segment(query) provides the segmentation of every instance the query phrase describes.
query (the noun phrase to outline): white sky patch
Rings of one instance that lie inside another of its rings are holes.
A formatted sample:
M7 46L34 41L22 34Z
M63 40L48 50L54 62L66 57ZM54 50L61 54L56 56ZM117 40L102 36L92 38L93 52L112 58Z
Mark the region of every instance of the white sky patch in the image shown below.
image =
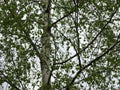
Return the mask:
M85 32L86 34L85 29L81 34L81 39L80 39L82 43L89 43L86 41L84 41L85 37ZM35 70L36 71L35 69L39 69L41 67L38 65L41 65L36 63L40 63L38 59L34 59L36 62L35 68L32 68L33 71ZM64 52L65 54L66 50L66 46L67 48L66 44L66 42L64 46L65 47L60 46L60 51L61 49L63 53ZM69 52L70 52L74 55L76 53L73 48L74 47L70 47ZM26 20L27 16L27 14L26 14L22 16L24 17L20 20ZM52 21L56 21L58 19L54 17L53 19L52 17ZM86 85L88 84L84 83L83 83L86 87L90 87ZM31 78L34 72L32 72L31 71L31 76L30 76ZM35 82L35 81L34 77L31 81ZM92 19L89 20L94 21L96 20L92 18ZM74 58L74 60L78 61L77 58ZM30 83L29 87L31 87L31 90L32 90L32 88ZM37 90L38 86L37 88L36 86L34 90ZM37 27L35 27L34 30L37 30ZM64 15L62 14L62 12L60 16ZM69 28L69 26L65 26L68 28ZM38 12L39 15L41 12ZM113 79L117 81L115 78ZM118 32L115 33L118 34ZM69 73L70 75L72 74L70 73ZM1 35L0 38L2 37ZM0 0L2 1L4 0ZM60 27L62 27L61 25ZM65 73L64 71L63 73ZM33 12L32 11L32 13L33 13ZM92 17L92 16L91 15L91 17ZM119 33L120 33L120 32L119 31ZM66 35L67 37L67 34ZM88 59L88 58L87 57L87 59ZM33 59L32 58L32 60L33 60ZM74 68L73 67L73 69L74 69ZM5 90L6 90L6 89L5 88Z
M0 90L9 90L8 87L9 86L8 83L4 82L1 86L0 84Z
M27 14L24 14L22 18L20 19L22 20L26 20L27 16Z

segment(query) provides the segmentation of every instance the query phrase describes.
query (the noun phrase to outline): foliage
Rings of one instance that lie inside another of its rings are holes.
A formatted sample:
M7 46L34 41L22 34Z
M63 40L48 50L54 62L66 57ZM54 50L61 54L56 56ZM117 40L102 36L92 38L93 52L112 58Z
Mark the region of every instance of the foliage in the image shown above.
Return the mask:
M50 25L51 31L51 36L50 40L51 46L51 53L49 59L51 63L50 67L51 73L51 86L52 90L65 90L63 89L70 90L68 89L75 90L87 90L91 89L100 90L116 90L120 89L120 55L120 30L119 32L120 24L120 0L77 0L61 0L51 0L51 11L50 15L51 19ZM34 0L5 0L0 2L0 16L1 14L0 21L0 84L6 81L9 85L11 90L37 90L42 86L40 61L38 55L42 48L41 43L41 37L43 33L44 21L43 19L44 15L42 5L40 1Z

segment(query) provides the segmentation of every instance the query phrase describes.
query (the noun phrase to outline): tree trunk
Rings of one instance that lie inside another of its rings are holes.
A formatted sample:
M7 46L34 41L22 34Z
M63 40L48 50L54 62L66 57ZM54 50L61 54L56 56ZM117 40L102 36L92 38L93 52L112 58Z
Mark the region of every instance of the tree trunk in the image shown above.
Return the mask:
M43 6L43 21L44 25L43 29L43 33L41 37L42 48L41 51L41 57L42 55L40 62L41 66L42 78L42 88L40 89L45 90L50 90L50 79L49 81L50 73L50 68L49 70L50 66L50 57L49 59L51 46L50 41L50 35L51 31L49 25L50 27L50 0L42 0Z

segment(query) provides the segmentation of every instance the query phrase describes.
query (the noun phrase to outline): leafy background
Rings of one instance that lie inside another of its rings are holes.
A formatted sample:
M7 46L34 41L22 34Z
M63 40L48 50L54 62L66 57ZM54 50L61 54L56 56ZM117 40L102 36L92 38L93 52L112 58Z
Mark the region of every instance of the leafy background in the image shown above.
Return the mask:
M116 90L120 89L120 77L119 79L120 73L120 40L116 38L120 34L119 28L120 30L120 1L118 0L80 0L76 7L73 1L75 0L52 0L51 5L51 53L50 58L51 64L52 80L51 84L53 90L57 90L62 89L62 90L72 83L71 90L78 90L80 89L85 90L89 90L95 89L99 90L103 89L108 90ZM41 49L41 36L43 33L43 13L42 5L40 1L26 0L16 0L18 1L10 0L5 0L0 3L0 84L7 82L9 85L10 90L18 89L27 90L34 90L41 86L42 84L41 78L40 61L38 58L37 54L34 50L34 46L37 46L38 53ZM117 44L104 55L99 58L88 67L84 69L83 68L87 66L90 62L98 57L108 50L108 48L115 44L117 41ZM77 75L76 79L75 78L74 84L72 81L75 75ZM78 71L79 73L77 76ZM71 57L74 56L74 58Z

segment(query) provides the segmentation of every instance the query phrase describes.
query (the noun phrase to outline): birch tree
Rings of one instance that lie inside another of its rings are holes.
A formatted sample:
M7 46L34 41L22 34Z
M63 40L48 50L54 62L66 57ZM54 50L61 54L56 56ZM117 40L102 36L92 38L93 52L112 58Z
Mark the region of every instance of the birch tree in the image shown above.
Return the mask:
M120 37L120 0L15 0L1 0L0 3L0 85L2 85L10 90L119 90L120 88L119 84L120 84Z

